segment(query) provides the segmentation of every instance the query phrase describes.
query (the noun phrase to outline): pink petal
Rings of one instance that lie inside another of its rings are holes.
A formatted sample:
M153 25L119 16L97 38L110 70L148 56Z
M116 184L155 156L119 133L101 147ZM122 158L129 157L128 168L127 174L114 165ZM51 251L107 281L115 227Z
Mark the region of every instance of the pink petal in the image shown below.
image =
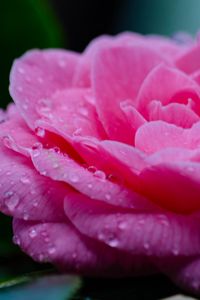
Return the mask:
M0 159L1 163L0 174L0 210L6 214L15 216L17 218L33 220L52 221L64 220L63 207L63 200L68 191L64 184L58 183L38 174L32 165L30 160L6 148L1 145L0 150Z
M39 140L38 139L28 127L25 122L21 117L18 112L14 111L12 113L12 111L10 112L11 116L8 121L4 122L6 123L1 124L0 137L0 138L7 147L26 156L29 156L28 149L33 147L33 145L39 144Z
M190 48L184 53L177 58L176 62L176 66L183 71L188 74L190 74L196 71L200 68L200 45L198 44Z
M66 214L74 225L84 234L90 237L100 241L113 248L122 250L135 255L142 254L153 257L158 256L163 256L186 255L192 255L199 254L200 250L199 225L199 216L182 216L167 212L158 212L160 211L141 213L133 213L126 211L123 212L118 209L114 209L93 201L93 200L84 198L80 201L67 196L65 199L65 210Z
M155 202L159 205L168 209L179 213L186 214L200 210L200 202L199 198L200 190L200 166L199 162L190 162L188 161L176 162L175 159L167 162L159 162L159 159L154 161L153 156L150 162L150 166L144 169L140 174L141 184L143 188L144 194ZM198 154L198 159L200 158Z
M68 135L72 139L74 135L87 136L93 136L99 138L105 138L105 133L99 120L94 106L88 99L91 94L90 89L74 89L69 89L60 91L56 93L50 98L51 102L51 105L47 107L44 101L44 108L40 107L40 115L41 119L34 124L41 126L42 124L41 120L45 120L45 124L48 124L58 132L61 132L63 137L65 137L69 140Z
M199 116L191 109L187 106L183 104L175 103L171 103L167 105L163 106L161 102L156 100L153 100L149 105L149 113L148 111L150 121L158 120L162 120L168 123L174 124L181 127L185 128L189 128L190 127L199 120Z
M147 123L140 127L136 133L135 140L135 146L141 150L147 153L152 153L164 148L169 147L186 147L185 142L184 129L181 128L171 124L166 123L162 121L153 121Z
M138 109L144 116L148 118L149 110L150 112L149 104L154 100L160 101L164 105L168 104L171 102L176 102L180 103L187 104L190 97L194 102L193 110L199 112L199 88L195 81L180 71L174 68L170 68L163 65L161 65L152 70L152 71L146 78L141 87L137 100ZM157 84L159 83L165 83L163 84Z
M132 255L122 253L122 252L111 249L105 245L95 240L90 239L79 232L69 223L44 223L42 224L14 220L14 229L15 235L14 239L26 253L32 256L33 259L40 262L49 262L54 264L62 270L66 272L80 273L84 275L113 276L119 277L130 274L135 275L149 274L155 272L155 269L150 262L149 259L141 255L133 257Z
M121 102L127 99L131 99L134 106L134 104L138 91L143 80L151 69L164 60L160 56L151 50L141 46L129 47L116 46L100 50L96 56L94 63L93 74L93 86L96 99L97 110L99 117L102 122L104 127L110 138L127 143L132 143L133 139L133 134L130 126L120 108L120 102Z
M189 261L185 259L185 262L176 267L176 262L174 265L176 268L168 274L171 278L176 284L189 292L198 296L200 293L200 260L199 256L197 257L191 258Z
M121 185L114 183L107 179L105 173L97 171L93 173L87 169L81 166L68 156L56 152L52 149L49 150L41 149L35 153L35 151L31 151L32 160L35 167L40 173L51 178L56 181L60 181L65 182L81 193L95 200L99 200L113 205L132 208L137 207L143 207L147 205L148 201L144 199L139 195Z
M146 157L142 152L135 148L120 142L106 140L101 142L93 140L85 139L79 139L77 146L75 143L75 147L84 158L88 164L92 164L94 165L108 174L112 174L113 177L120 182L124 182L128 183L130 187L137 189L138 179L138 175L140 172L146 165L145 161Z
M58 90L66 89L67 87L71 87L74 73L79 58L78 54L73 53L60 50L46 50L44 51L34 50L27 53L19 59L15 61L11 71L10 82L10 92L12 97L30 128L34 128L34 123L38 117L38 113L36 109L40 108L44 99L48 99Z
M134 140L135 134L136 132L139 127L145 123L146 123L146 119L144 119L144 118L133 105L131 102L132 101L126 100L128 101L121 102L120 105L121 109L126 117L126 118L132 129L133 137Z
M157 35L148 35L144 36L137 33L129 32L125 32L118 35L117 34L116 40L119 44L120 45L126 45L128 46L133 45L137 45L139 44L149 48L157 52L162 56L169 60L174 61L175 58L184 52L187 47L186 45L182 45L173 40L172 39Z
M153 121L147 123L143 125L137 130L135 138L135 146L141 150L147 153L152 153L165 148L170 147L178 147L186 149L197 149L200 145L200 138L199 134L200 126L200 122L195 123L191 128L184 129L175 125L171 124L161 121Z

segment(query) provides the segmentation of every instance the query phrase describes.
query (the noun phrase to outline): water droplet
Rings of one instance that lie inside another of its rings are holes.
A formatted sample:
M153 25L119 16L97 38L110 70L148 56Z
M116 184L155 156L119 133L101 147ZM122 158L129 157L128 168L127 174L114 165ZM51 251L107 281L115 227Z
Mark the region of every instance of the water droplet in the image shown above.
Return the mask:
M37 235L37 231L35 229L31 229L29 233L29 235L31 238L35 238Z
M25 72L25 71L21 66L20 68L19 66L18 71L20 74L24 74Z
M194 167L191 167L191 166L187 168L187 171L191 173L193 173L195 171Z
M37 207L38 205L38 201L35 200L33 203L33 207Z
M45 129L41 128L42 127L37 127L35 131L36 131L36 134L40 137L44 137L45 135Z
M107 242L107 243L109 246L114 248L118 246L119 242L118 239L114 238L115 237L110 237Z
M150 246L148 242L145 242L144 245L144 249L147 250L148 250Z
M41 175L46 176L47 175L47 171L45 170L44 170L40 172Z
M94 186L90 183L88 185L89 190L90 189Z
M30 184L30 180L27 175L23 175L20 179L20 181L24 184Z
M53 246L52 246L48 248L48 253L51 255L55 253L56 252L56 248Z
M126 228L127 227L127 223L125 222L121 222L118 224L118 228L122 230Z
M36 194L36 190L32 189L31 189L30 193L33 195L35 195Z
M59 167L58 163L53 163L53 168L55 169Z
M29 216L27 212L24 212L23 218L26 222L29 218Z
M192 286L195 290L199 289L200 282L198 281L194 281L192 282Z
M169 136L171 134L167 131L165 131L164 134L165 136Z
M176 257L179 253L179 252L178 248L174 248L172 251L172 252Z
M11 198L9 197L13 196L14 192L12 191L8 191L4 193L4 197L7 198Z
M99 233L98 236L99 240L103 241L105 239L105 235L103 233Z
M20 93L21 92L23 91L23 88L20 86L18 86L17 89Z
M19 246L20 246L20 242L21 243L18 235L14 235L13 238L13 243Z
M100 170L98 170L94 172L94 175L99 178L103 180L105 180L106 176L104 172Z
M18 195L14 194L13 194L9 196L8 197L5 202L6 205L10 211L14 210L17 205L18 205L19 201L20 200Z
M38 257L38 258L41 263L44 259L44 254L40 253Z
M79 180L79 176L73 173L69 175L69 180L73 183L77 183Z
M43 78L42 77L38 77L37 79L39 83L43 83Z
M24 110L27 110L28 108L28 104L23 104L22 106Z
M142 219L138 221L138 224L141 225L145 224L145 220L143 219Z
M118 182L118 177L114 174L109 174L108 176L108 180L114 183Z
M93 173L95 173L97 170L98 169L94 166L90 166L88 167L88 171L89 171Z
M74 260L77 256L77 253L75 252L73 252L72 257Z
M82 128L77 128L73 133L74 136L80 135L82 131Z
M47 244L50 240L50 239L47 235L44 239L44 240Z
M86 108L82 107L79 108L79 113L83 116L87 117L88 115L88 110Z
M32 147L33 150L39 150L43 148L42 144L39 142L38 142L34 143L34 145Z
M63 59L59 59L58 64L61 68L64 68L66 65L66 61Z
M110 200L111 199L111 195L107 193L105 196L106 201L107 200Z
M60 148L58 147L54 147L52 148L54 152L59 153L60 153Z

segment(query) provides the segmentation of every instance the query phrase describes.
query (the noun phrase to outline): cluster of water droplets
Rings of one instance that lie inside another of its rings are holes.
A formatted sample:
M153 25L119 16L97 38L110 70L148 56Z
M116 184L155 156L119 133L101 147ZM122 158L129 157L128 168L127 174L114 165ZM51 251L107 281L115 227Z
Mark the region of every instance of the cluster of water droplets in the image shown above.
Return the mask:
M57 249L56 250L56 245L51 240L51 238L46 229L44 224L44 228L38 228L37 226L33 227L32 227L28 230L27 235L30 240L35 243L43 241L43 243L45 246L41 252L39 252L38 248L37 251L34 253L33 251L31 254L32 257L42 262L46 262L51 261L55 254ZM13 240L14 243L19 246L22 246L22 240L20 236L20 235L15 234L17 235L14 235Z

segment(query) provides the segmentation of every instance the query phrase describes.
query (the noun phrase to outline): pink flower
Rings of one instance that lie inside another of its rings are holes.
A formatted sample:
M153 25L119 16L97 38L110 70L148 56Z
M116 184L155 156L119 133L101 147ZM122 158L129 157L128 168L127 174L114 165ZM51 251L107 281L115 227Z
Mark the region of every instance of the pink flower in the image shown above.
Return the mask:
M0 165L1 190L0 208L3 213L13 216L14 241L35 260L43 262L51 262L63 270L88 275L115 276L138 275L156 272L162 272L171 278L176 284L189 291L200 295L200 82L200 42L180 43L156 36L144 37L136 34L126 33L113 37L101 37L93 41L82 55L62 50L30 51L14 63L11 73L10 92L16 105L10 105L0 131L1 140Z

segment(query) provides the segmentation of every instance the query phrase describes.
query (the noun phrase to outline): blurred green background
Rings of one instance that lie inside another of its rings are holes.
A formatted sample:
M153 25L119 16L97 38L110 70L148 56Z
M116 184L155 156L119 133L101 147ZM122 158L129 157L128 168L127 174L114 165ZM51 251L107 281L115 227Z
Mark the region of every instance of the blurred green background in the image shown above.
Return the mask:
M0 106L4 108L11 100L8 92L9 78L9 73L13 60L21 55L30 48L57 48L61 47L77 51L82 51L91 39L101 34L115 34L122 31L128 30L146 34L161 34L171 36L175 33L181 31L185 31L194 35L200 29L200 0L108 0L22 0L18 1L14 0L0 0L0 35L1 39L0 58ZM0 280L28 272L42 269L47 267L36 264L20 252L18 248L12 244L12 231L10 218L0 215ZM122 299L117 297L116 293L112 294L117 284L113 283L114 288L110 288L110 295L106 294L108 287L104 284L104 289L100 283L99 293L103 293L102 299ZM161 278L160 291L162 286L167 286L168 293L174 289L165 279ZM155 294L152 298L148 295L142 299L155 299ZM91 288L86 289L85 295L91 294L87 292ZM87 296L83 299L93 300ZM125 285L125 289L129 290L129 286ZM86 287L91 286L87 282ZM140 284L144 285L144 281ZM123 299L128 299L123 296ZM155 281L158 283L159 279Z

